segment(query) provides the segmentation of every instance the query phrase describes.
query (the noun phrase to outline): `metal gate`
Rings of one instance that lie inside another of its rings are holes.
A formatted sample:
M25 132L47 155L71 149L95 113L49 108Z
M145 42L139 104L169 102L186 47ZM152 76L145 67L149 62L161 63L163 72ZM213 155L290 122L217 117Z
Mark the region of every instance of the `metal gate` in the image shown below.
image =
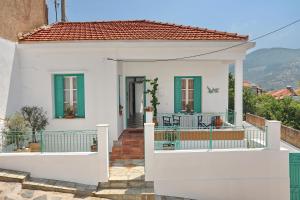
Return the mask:
M290 200L300 200L300 153L290 153L289 156L289 163L290 181Z

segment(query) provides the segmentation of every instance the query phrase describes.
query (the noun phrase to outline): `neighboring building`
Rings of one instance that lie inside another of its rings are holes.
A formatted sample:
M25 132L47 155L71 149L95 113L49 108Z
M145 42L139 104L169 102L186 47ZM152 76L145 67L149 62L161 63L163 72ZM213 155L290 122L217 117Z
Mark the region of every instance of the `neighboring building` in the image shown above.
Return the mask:
M48 24L48 15L47 6L45 0L0 0L0 37L13 41L18 41L18 34L22 32L28 32L40 26Z
M295 90L294 90L292 86L287 86L286 88L272 91L268 92L268 94L272 95L274 98L279 99L283 99L285 97L292 97L294 99L298 99L298 95Z
M244 88L248 88L252 90L254 94L255 93L257 95L261 95L263 93L263 89L259 86L255 84L250 82L251 81L244 80L243 82L243 86Z

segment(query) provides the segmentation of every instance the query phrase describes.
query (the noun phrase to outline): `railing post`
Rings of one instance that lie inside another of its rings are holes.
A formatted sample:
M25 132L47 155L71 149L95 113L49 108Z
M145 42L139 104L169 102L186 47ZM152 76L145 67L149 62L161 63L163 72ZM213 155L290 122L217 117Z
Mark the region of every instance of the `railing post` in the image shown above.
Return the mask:
M153 111L146 111L146 121L145 119L146 123L152 123L153 121Z
M99 163L101 166L99 171L100 173L99 182L108 182L109 176L109 152L108 135L109 125L107 124L98 124L100 125L96 125L97 129L97 146L99 157L100 163Z
M212 136L213 132L212 134L213 129L211 125L210 127L210 132L209 139L210 137L209 142L209 149L212 150L213 142L213 137Z
M40 135L40 152L43 153L43 146L44 148L43 139L43 133L41 130Z
M154 173L153 169L154 159L154 125L156 124L152 123L145 123L144 126L144 132L145 150L145 180L148 181L153 181L154 179Z
M267 148L271 150L280 150L280 137L281 127L281 123L280 121L272 120L266 120L267 131L267 142L268 146Z

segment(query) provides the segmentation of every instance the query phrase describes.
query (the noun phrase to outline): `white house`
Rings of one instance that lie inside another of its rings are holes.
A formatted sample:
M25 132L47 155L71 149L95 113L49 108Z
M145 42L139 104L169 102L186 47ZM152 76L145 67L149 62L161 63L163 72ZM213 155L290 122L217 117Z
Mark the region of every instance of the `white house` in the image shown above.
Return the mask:
M96 123L101 122L110 124L111 141L117 139L123 129L127 128L132 117L141 118L144 107L150 105L150 97L144 95L145 86L143 80L158 77L159 88L158 97L160 104L158 108L158 113L168 113L179 112L185 109L185 104L193 105L194 112L226 112L228 105L228 69L230 64L235 64L235 89L236 125L242 125L242 96L243 60L248 49L253 47L255 43L247 42L248 36L193 27L141 20L133 21L77 22L58 23L43 27L22 35L19 42L15 45L5 41L0 42L11 47L7 51L2 44L1 49L8 55L1 58L2 67L1 72L1 85L2 90L0 118L4 118L17 111L24 105L35 105L43 107L48 113L50 121L49 129L63 130L70 129L92 129ZM77 117L70 119L64 117L67 105L73 105ZM222 51L218 51L241 43L245 44ZM205 55L183 59L182 58L199 54ZM209 89L217 89L216 93L209 93ZM205 53L218 50L210 55ZM189 90L184 89L185 83Z
M69 132L75 142L72 146L85 143L87 149L62 149L54 147L54 151L43 151L36 153L10 151L9 153L0 151L0 168L28 171L36 177L92 184L109 181L109 153L112 149L113 141L117 140L124 129L144 126L144 142L141 148L145 161L145 181L154 181L154 190L156 194L196 199L250 199L289 199L289 183L288 152L280 149L280 121L266 121L267 130L250 127L241 127L243 123L243 106L242 101L243 79L243 60L248 49L254 47L254 43L248 41L248 36L193 27L142 20L134 21L76 22L58 23L43 27L22 35L16 44L0 38L0 118L5 118L26 105L43 107L47 112L49 120L48 130L85 130L84 134L91 130L93 135L89 140L84 141L77 137L78 133ZM151 86L146 80L158 78L158 106L157 123L165 128L155 127L149 112L144 125L144 107L151 106L151 96L144 94ZM230 64L235 65L235 116L230 121L228 113L228 73ZM70 143L67 137L58 138L51 131L47 135L57 138L40 138L40 144L47 140L56 144ZM226 126L218 128L217 117L220 116ZM90 148L96 138L97 149L95 153ZM176 132L175 139L170 139L178 125L183 128ZM1 143L8 145L12 143L8 140ZM170 143L175 149L166 149ZM65 135L59 131L56 135Z

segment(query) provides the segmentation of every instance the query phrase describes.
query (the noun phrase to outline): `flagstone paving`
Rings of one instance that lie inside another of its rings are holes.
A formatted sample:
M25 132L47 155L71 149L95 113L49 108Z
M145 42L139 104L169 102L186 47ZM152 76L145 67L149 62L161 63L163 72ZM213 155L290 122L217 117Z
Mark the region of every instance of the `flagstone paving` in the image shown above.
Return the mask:
M0 200L69 200L73 199L98 200L103 199L105 198L92 197L85 195L76 194L64 193L56 192L52 192L37 190L22 189L22 184L17 182L0 182Z
M116 160L111 162L109 170L110 176L109 180L144 180L145 176L144 171L144 160L141 160L137 159L135 160Z

